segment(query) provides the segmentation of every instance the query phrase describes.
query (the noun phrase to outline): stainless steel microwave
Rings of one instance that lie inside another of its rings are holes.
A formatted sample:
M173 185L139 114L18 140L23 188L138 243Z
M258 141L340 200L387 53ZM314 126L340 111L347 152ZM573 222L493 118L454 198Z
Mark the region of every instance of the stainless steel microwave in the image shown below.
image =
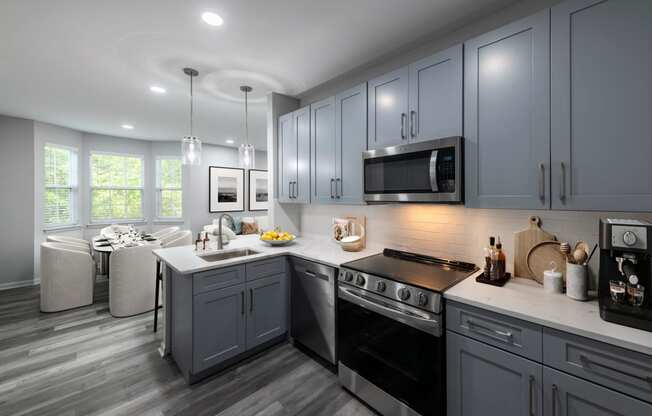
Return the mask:
M364 199L368 202L420 202L463 203L463 137L456 136L366 151L363 152L364 172Z

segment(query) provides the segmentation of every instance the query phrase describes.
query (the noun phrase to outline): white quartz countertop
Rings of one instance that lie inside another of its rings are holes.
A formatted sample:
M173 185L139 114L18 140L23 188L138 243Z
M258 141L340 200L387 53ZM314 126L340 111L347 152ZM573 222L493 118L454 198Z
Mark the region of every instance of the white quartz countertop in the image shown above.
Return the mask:
M445 292L444 297L449 300L471 305L538 324L646 354L652 356L652 333L604 321L600 317L597 299L583 302L570 299L564 294L549 294L544 291L542 286L529 279L513 278L502 288L476 282L474 278L477 274L466 279Z
M289 245L272 247L260 241L258 235L239 236L224 247L224 251L242 248L248 248L260 253L253 255L212 262L202 259L194 250L194 246L187 246L157 249L153 251L156 256L177 272L181 274L190 274L212 269L244 263L281 255L292 255L338 268L341 264L382 252L382 246L374 247L369 245L360 252L347 252L329 238L320 236L300 236ZM206 255L212 252L206 251Z

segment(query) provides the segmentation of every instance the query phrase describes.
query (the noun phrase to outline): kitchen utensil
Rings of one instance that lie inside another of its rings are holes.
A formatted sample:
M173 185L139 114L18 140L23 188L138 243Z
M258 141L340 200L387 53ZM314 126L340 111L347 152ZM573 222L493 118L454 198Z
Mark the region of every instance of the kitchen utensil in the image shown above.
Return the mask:
M560 252L564 255L565 261L569 263L573 263L574 261L570 253L571 253L570 244L567 242L562 242L559 247Z
M568 263L566 266L566 293L569 298L582 301L588 300L588 281L587 266L580 264L576 264Z
M543 284L543 273L549 266L551 261L554 261L559 267L559 271L564 275L566 271L566 257L560 250L560 241L545 241L537 244L530 249L526 257L527 265L529 272L533 279L539 283Z
M527 265L527 256L532 247L542 242L547 241L556 240L555 236L541 229L540 225L541 221L539 217L535 216L531 216L528 220L529 224L529 228L514 234L514 276L530 278L534 278Z
M585 263L588 258L588 253L582 248L576 248L574 252L573 253L573 257L575 264L581 265L585 264Z
M595 244L588 257L586 261L585 260L585 265L588 265L592 257L598 246L598 244Z
M590 246L584 241L580 240L575 244L574 251L580 249L586 252L588 257L588 254L590 250Z
M548 293L563 293L563 278L562 273L558 271L556 263L553 260L550 264L550 269L544 271L544 290Z

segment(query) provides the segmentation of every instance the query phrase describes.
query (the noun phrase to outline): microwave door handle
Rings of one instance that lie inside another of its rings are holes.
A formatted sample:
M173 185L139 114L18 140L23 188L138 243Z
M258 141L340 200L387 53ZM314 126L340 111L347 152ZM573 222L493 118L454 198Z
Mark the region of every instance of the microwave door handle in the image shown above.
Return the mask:
M431 154L430 163L430 178L431 190L434 192L439 192L438 185L437 168L438 154L438 150L433 150Z

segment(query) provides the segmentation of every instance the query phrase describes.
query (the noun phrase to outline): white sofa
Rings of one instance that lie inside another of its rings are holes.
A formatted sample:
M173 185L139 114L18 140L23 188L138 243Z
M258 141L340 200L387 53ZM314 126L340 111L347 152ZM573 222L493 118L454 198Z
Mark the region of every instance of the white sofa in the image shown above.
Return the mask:
M109 303L110 313L116 317L125 317L139 314L153 310L153 301L155 293L156 279L156 261L152 251L159 246L146 244L141 246L118 249L111 254L109 262L111 272L109 282Z
M192 237L192 232L189 230L183 230L181 231L177 231L167 235L161 238L161 244L163 248L192 245L193 244Z
M152 233L151 235L156 238L159 239L163 238L170 235L180 230L178 226L171 226L173 227L168 227Z
M95 278L95 264L89 251L77 245L52 242L41 243L41 254L40 259L41 265L40 302L41 312L56 312L92 304Z

